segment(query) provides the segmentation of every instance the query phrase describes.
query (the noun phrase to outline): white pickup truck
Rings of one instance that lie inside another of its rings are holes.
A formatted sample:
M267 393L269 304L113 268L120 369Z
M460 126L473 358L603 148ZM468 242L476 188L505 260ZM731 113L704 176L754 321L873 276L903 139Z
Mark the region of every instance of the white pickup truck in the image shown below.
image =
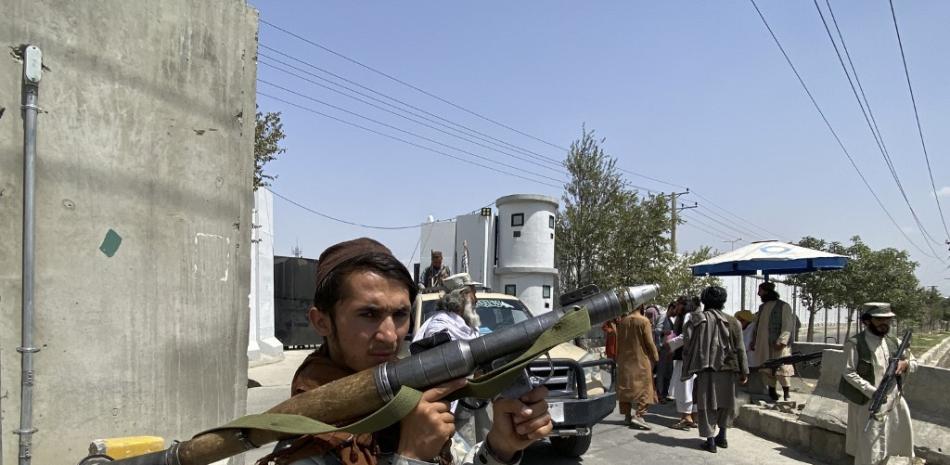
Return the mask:
M562 456L579 457L587 451L591 443L594 425L610 414L616 406L616 395L613 384L615 366L613 360L601 358L600 354L588 351L571 343L564 343L549 351L550 359L542 358L529 365L529 374L533 384L545 384L551 393L547 399L554 426L550 439L552 445ZM478 291L476 309L481 321L480 333L487 334L498 328L512 325L535 316L516 296ZM415 303L410 338L435 311L439 293L419 294Z

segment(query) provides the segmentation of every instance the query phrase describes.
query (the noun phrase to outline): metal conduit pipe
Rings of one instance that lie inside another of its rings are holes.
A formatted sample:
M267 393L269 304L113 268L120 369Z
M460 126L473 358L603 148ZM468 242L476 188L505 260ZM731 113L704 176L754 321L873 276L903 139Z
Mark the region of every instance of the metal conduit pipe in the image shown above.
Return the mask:
M34 294L35 184L35 169L38 87L42 71L42 52L37 46L27 45L22 49L23 65L23 99L24 145L23 208L22 252L22 303L21 324L22 339L17 351L21 353L20 427L14 432L19 436L18 465L30 465L32 456L32 436L34 432L32 408L34 379L33 355L40 350L33 345Z

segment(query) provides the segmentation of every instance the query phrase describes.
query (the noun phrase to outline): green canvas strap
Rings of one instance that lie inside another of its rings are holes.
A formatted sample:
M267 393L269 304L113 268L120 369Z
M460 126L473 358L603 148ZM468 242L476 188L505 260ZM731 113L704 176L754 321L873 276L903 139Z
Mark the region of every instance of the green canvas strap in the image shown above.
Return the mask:
M340 428L302 415L269 413L248 415L216 428L210 429L200 434L229 429L248 429L272 431L292 435L310 435L340 432L355 434L369 433L381 430L399 421L413 410L420 400L422 395L420 391L404 385L392 400L379 409L363 419ZM558 344L570 341L586 333L591 327L588 313L586 309L576 307L550 328L544 332L525 352L505 365L472 380L464 387L453 393L447 400L453 400L464 397L492 398L509 386L529 363Z

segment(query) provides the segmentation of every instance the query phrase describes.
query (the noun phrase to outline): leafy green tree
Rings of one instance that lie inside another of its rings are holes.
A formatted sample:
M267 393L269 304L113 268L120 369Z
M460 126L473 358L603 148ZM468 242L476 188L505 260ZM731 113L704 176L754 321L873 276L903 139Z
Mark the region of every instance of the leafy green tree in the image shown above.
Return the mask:
M612 252L611 244L621 235L619 219L628 203L629 192L622 177L616 167L616 162L600 146L604 141L595 139L593 133L583 129L581 139L572 143L565 164L571 176L562 198L563 208L558 216L556 250L561 288L566 291L591 283L606 288L614 283L613 269L608 266L609 257Z
M673 256L673 260L669 267L668 273L657 281L661 287L662 302L668 302L681 295L699 295L703 288L713 285L720 285L721 281L717 277L707 276L693 276L689 266L709 259L717 254L710 247L706 246L695 251ZM730 296L731 299L738 296Z
M862 241L858 235L851 239L852 244L844 249L845 254L851 258L844 271L837 301L848 310L846 337L850 332L854 314L863 303L874 301L890 302L894 311L902 321L914 320L919 312L917 299L919 283L914 273L918 263L912 261L906 251L889 248L874 250Z
M256 112L256 119L254 153L255 159L255 170L253 184L254 190L267 186L276 178L263 172L264 166L281 154L285 152L285 148L281 147L280 143L285 137L282 127L281 116L280 112L270 112L266 113Z
M709 280L698 280L691 277L687 266L708 256L709 251L678 257L671 250L669 236L671 220L669 198L661 194L643 196L625 181L616 166L616 161L602 149L603 139L596 139L593 132L584 129L580 138L571 145L565 164L572 178L565 186L557 227L556 255L560 274L560 288L566 291L592 282L603 289L642 283L660 283L661 289L660 302L666 303L675 295Z
M799 294L808 312L807 335L807 342L814 342L814 323L815 315L821 310L827 310L837 305L843 293L844 272L837 270L798 274L788 277L785 282L799 287ZM843 246L836 242L828 242L814 237L806 236L797 242L798 246L834 253L844 254Z

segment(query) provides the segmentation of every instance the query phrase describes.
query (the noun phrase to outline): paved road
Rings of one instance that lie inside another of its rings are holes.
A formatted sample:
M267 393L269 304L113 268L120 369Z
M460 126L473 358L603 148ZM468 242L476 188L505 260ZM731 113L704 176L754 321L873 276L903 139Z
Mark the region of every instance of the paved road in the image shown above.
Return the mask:
M738 429L729 429L728 436L730 447L714 454L698 449L701 441L696 430L682 431L669 428L678 418L671 404L654 406L646 418L653 427L651 431L634 430L623 426L623 417L615 412L594 428L594 437L590 450L580 459L570 459L558 456L548 443L539 443L528 450L524 464L529 465L563 465L572 464L597 465L638 463L643 464L728 464L745 465L819 464L823 463L796 451Z

